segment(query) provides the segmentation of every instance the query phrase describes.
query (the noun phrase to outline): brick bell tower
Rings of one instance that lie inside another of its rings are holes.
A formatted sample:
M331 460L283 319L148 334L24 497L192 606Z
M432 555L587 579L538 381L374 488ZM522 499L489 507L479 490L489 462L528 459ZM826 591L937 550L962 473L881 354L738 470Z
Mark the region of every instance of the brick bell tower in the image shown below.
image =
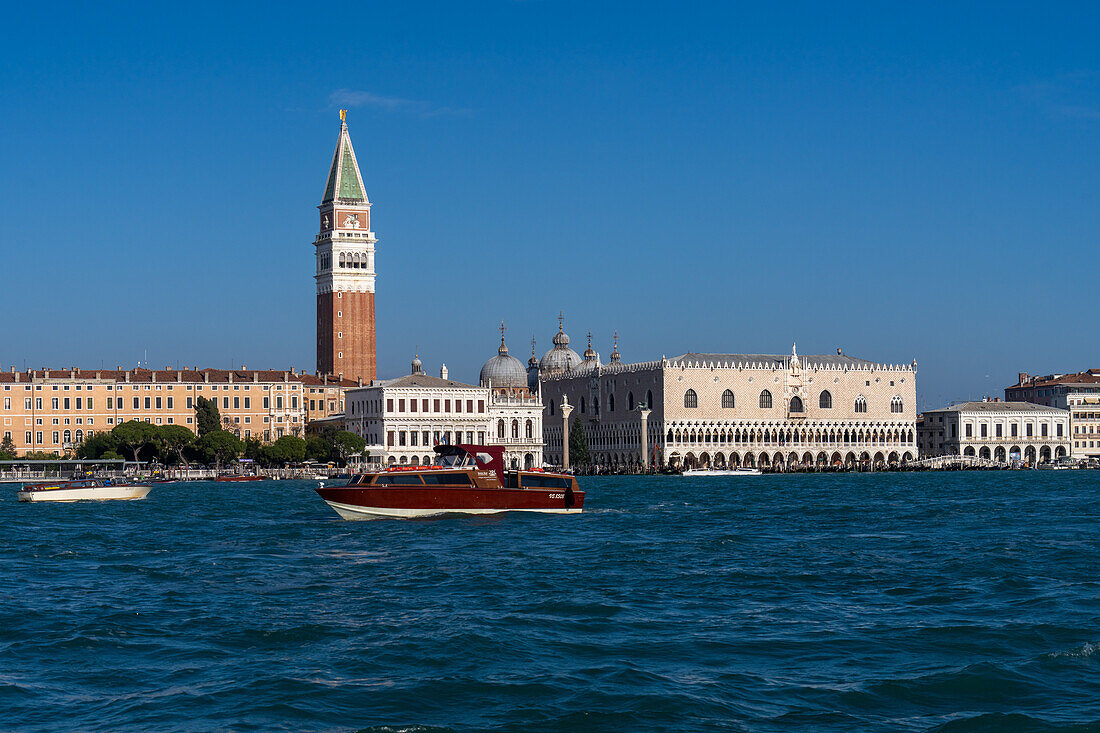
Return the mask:
M346 123L346 110L340 110L340 132L319 212L319 232L315 239L317 299L317 371L322 374L341 375L346 379L362 379L366 384L377 377L375 317L375 234L371 231L369 203Z

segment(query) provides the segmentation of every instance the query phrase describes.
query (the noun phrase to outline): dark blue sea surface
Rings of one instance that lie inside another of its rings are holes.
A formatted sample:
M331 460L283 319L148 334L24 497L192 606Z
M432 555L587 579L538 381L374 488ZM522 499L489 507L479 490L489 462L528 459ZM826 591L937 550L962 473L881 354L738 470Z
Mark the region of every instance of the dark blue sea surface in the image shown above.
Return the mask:
M734 731L1079 731L1100 729L1100 472L1063 471L737 477L733 479L583 478L588 510L581 516L510 515L343 522L302 482L158 484L145 502L18 504L9 486L0 495L0 728L21 730Z

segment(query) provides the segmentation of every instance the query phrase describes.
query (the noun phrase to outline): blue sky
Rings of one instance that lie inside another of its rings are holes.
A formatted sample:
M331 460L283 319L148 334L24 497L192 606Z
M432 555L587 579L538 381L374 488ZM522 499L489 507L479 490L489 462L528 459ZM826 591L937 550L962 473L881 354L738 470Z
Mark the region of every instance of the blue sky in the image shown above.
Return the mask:
M888 362L919 361L920 407L1000 392L1019 372L1046 373L1100 366L1093 279L1100 261L1100 12L1095 4L811 4L491 2L441 3L254 4L19 5L6 8L8 32L0 49L0 241L3 247L3 366L133 365L148 351L150 364L314 368L314 218L344 105L373 208L378 244L378 342L382 375L403 374L415 348L433 372L444 359L456 378L472 380L496 347L498 320L507 320L512 353L526 360L534 332L540 353L549 347L559 309L577 349L589 329L605 360L617 328L625 360L643 360L690 351L787 352L796 339L801 353L845 353Z

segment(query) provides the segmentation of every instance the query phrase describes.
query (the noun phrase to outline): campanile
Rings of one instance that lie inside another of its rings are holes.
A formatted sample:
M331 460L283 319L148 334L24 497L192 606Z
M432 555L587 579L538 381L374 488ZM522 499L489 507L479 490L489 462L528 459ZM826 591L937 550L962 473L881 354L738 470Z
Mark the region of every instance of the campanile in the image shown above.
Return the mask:
M319 210L319 231L315 239L317 299L317 371L322 374L341 375L346 379L362 378L365 384L377 377L375 322L375 237L370 225L370 206L346 123L346 110L340 110L340 132Z

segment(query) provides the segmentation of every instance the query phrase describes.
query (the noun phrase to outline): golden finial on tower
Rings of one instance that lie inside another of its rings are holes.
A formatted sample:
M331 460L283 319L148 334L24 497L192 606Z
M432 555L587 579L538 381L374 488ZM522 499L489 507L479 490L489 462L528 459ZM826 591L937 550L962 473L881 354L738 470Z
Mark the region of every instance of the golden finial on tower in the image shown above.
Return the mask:
M346 114L347 110L345 109L340 109L339 113L340 117L342 123L346 121Z

